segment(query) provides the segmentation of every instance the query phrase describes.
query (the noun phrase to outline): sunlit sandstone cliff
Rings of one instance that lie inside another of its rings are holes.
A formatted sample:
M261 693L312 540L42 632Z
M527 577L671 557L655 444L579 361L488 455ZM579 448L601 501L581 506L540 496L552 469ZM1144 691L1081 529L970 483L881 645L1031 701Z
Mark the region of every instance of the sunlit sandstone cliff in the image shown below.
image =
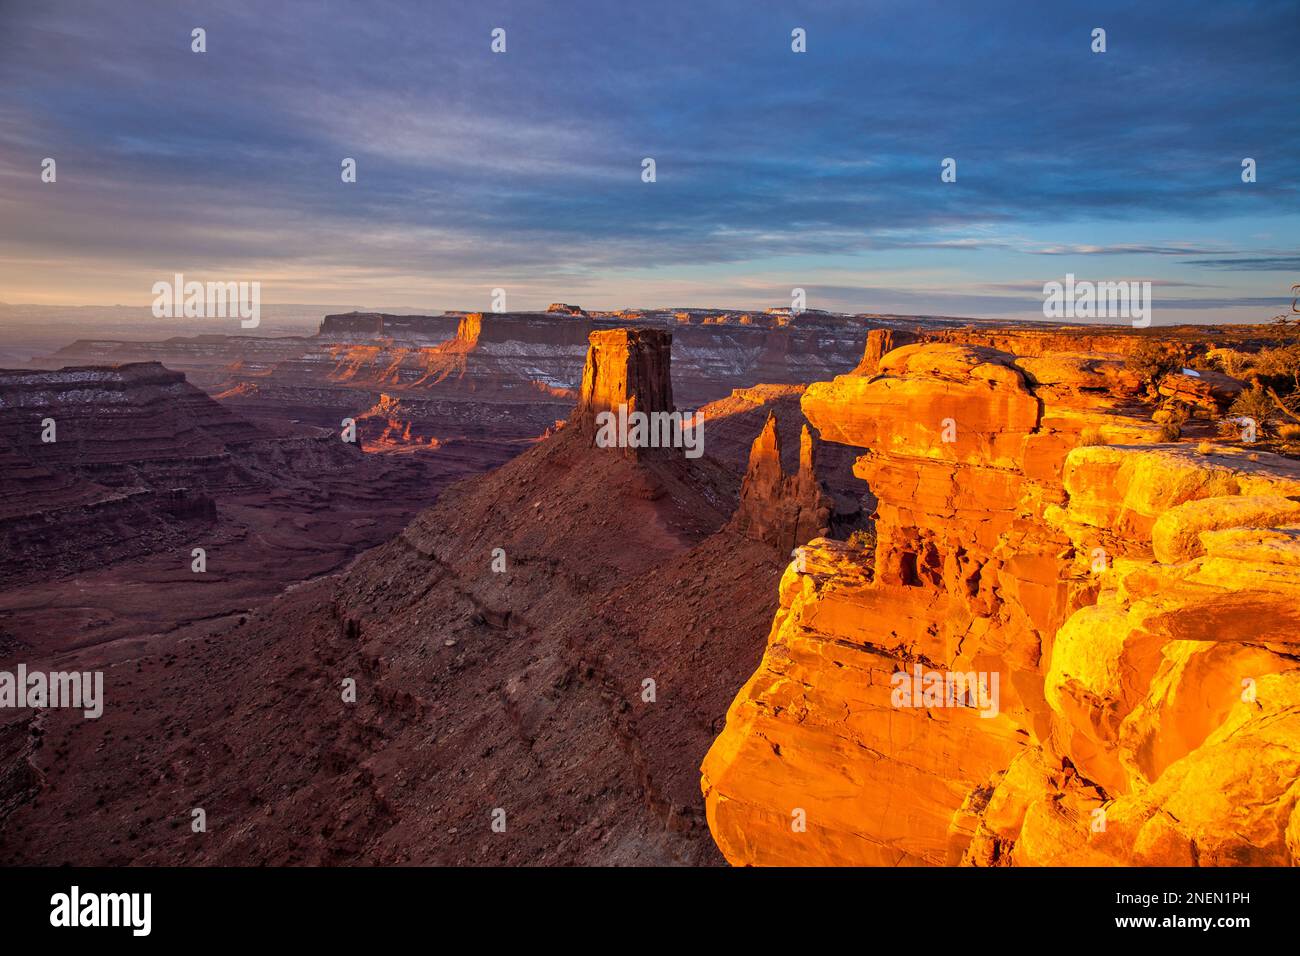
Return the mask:
M1284 458L1223 447L1161 444L1119 361L1095 355L1016 356L990 348L918 343L882 355L876 375L862 371L809 387L802 408L823 439L863 449L854 469L878 497L875 553L823 538L810 542L786 570L764 660L737 696L701 769L707 816L714 839L732 864L998 865L1115 864L1290 864L1300 859L1300 666L1300 467ZM902 674L971 674L980 690L968 700L895 696Z

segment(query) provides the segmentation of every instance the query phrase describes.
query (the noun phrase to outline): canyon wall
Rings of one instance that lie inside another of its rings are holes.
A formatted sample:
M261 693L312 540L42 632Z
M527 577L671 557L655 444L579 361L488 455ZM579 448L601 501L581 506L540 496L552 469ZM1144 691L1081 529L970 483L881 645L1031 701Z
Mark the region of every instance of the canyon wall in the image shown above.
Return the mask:
M234 416L176 373L152 362L112 368L71 368L55 372L0 370L0 459L0 580L10 583L23 576L46 575L137 556L177 544L213 524L217 516L212 493L259 486L256 456L235 454L235 447L250 451L271 440L269 435Z
M1220 446L1160 445L1148 409L1134 403L1137 385L1114 357L1039 349L1021 357L993 348L930 342L905 346L880 357L876 374L849 374L807 389L802 408L823 439L860 448L855 470L878 497L874 549L819 538L786 568L763 662L737 695L701 769L710 832L732 864L932 865L1139 864L1287 864L1300 857L1300 674L1294 653L1300 638L1300 465L1287 459Z
M363 447L376 451L430 451L455 456L479 470L499 464L569 415L577 396L591 333L631 328L656 329L672 334L673 388L677 406L687 411L724 398L737 386L800 384L825 380L854 369L853 356L862 356L857 372L873 373L881 354L920 339L985 344L1024 356L1082 349L1122 356L1148 339L1129 327L1033 327L937 318L809 312L678 309L589 312L559 304L548 312L450 312L437 315L398 315L370 312L326 315L316 335L286 337L204 334L141 342L82 339L35 363L45 367L154 361L176 370L247 419L265 422L292 420L335 429L344 418L355 418ZM1208 343L1249 346L1265 333L1258 326L1232 329L1161 329L1161 336L1202 351Z

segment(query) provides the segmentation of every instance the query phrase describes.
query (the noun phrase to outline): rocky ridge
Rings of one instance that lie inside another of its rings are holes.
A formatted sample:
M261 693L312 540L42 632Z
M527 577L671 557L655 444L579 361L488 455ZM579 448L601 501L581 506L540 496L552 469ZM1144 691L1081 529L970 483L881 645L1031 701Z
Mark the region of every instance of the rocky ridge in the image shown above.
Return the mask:
M1294 864L1300 856L1297 775L1300 765L1300 675L1295 654L1300 587L1300 466L1289 459L1222 446L1162 445L1121 364L1109 355L1052 353L1017 356L985 345L912 344L882 355L877 374L852 374L809 387L801 403L823 439L861 448L855 469L878 498L874 554L821 538L810 543L785 572L763 662L732 703L725 726L702 765L702 785L711 831L728 861L737 864L981 865L1100 864ZM912 674L971 675L977 692L969 698L896 696Z

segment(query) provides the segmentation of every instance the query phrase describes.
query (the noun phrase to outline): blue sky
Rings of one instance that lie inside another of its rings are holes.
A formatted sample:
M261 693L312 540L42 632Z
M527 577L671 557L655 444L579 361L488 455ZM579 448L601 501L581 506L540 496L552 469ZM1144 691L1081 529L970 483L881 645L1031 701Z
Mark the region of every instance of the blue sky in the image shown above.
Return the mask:
M389 308L487 308L492 287L505 287L511 309L569 300L590 307L788 305L791 287L805 287L810 308L1041 318L1042 283L1065 277L1152 280L1158 322L1266 319L1280 310L1300 272L1300 7L1294 2L1025 3L495 2L43 2L0 1L0 302L147 304L158 279L261 280L263 302L357 303ZM340 182L342 158L357 159L358 182ZM41 159L56 158L58 182L41 183ZM207 53L190 52L192 28L207 30ZM807 53L790 52L792 28L807 30ZM1257 160L1258 182L1241 183L1242 158ZM957 182L940 182L943 158L957 159ZM657 183L641 182L642 158L656 159ZM506 29L507 53L492 54L490 32ZM1093 27L1107 30L1107 52L1090 51Z

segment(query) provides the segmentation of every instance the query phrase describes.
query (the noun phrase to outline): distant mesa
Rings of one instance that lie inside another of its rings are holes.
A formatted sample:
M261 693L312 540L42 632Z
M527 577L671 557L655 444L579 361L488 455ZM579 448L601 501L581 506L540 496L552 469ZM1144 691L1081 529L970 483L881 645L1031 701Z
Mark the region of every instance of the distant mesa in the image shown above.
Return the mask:
M586 311L579 306L563 303L551 303L547 309L547 313L552 313L583 316L587 315Z
M4 445L0 492L0 580L10 581L36 573L57 574L139 556L193 537L197 525L211 525L218 519L217 496L289 487L297 476L351 471L359 452L313 431L282 433L245 420L188 382L185 375L153 361L105 367L69 367L58 370L0 370L0 438ZM44 443L40 423L48 417L57 423L56 440Z

